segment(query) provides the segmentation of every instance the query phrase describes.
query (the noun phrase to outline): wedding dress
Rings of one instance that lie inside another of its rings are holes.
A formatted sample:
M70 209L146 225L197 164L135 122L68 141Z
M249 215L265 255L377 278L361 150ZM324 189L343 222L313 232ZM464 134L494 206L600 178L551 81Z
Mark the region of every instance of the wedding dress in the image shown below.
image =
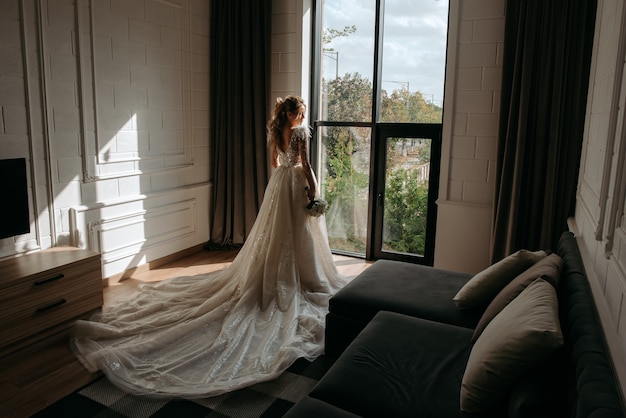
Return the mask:
M294 129L288 150L279 152L279 165L270 177L257 218L245 243L231 264L223 270L202 275L174 278L159 283L142 285L131 297L108 306L88 321L77 321L72 330L71 344L73 351L86 368L91 371L102 370L114 384L126 391L138 395L193 398L213 396L277 377L300 357L311 360L323 353L324 325L329 297L345 283L346 279L338 273L329 247L324 216L312 217L307 214L306 181L298 153L298 142L308 140L308 131L303 127Z

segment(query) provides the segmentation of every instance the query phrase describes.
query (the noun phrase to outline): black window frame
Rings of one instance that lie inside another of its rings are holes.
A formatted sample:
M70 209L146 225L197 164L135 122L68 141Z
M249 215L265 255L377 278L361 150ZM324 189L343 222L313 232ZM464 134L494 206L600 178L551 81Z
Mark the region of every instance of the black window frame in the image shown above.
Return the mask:
M375 35L372 89L372 114L369 122L320 121L320 105L319 101L321 89L320 79L322 47L320 39L323 28L321 0L311 0L311 27L313 31L310 50L312 51L309 87L310 95L309 114L313 130L311 149L318 150L318 129L322 127L365 127L371 130L369 203L368 207L366 249L364 257L368 261L383 258L433 266L436 229L437 209L436 201L439 193L439 181L441 165L443 123L401 123L379 122L382 84L382 58L381 49L383 44L384 26L383 15L385 0L376 0ZM381 251L379 243L382 243L382 225L374 226L382 223L382 208L380 204L379 195L384 188L385 142L380 140L390 136L382 133L390 131L397 132L398 136L407 135L432 139L429 183L427 229L424 255L405 254ZM317 168L320 157L315 150L310 156L313 166ZM333 253L350 256L363 257L362 255L333 249ZM442 110L445 114L445 105Z

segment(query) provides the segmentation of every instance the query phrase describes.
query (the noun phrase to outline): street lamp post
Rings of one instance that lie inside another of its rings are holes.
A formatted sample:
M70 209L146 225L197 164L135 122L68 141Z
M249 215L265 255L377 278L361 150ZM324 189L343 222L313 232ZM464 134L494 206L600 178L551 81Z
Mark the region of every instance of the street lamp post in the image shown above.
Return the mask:
M398 84L402 86L404 90L405 88L407 92L408 93L410 89L409 88L410 85L408 81L407 82L401 81L387 80L383 80L383 82L386 82Z
M401 85L403 89L406 89L407 95L406 99L405 100L405 106L408 114L409 110L409 98L410 92L409 87L410 85L408 81L405 82L403 81L387 80L383 80L383 82L393 83Z
M334 60L335 60L335 79L339 78L338 77L338 56L339 52L338 51L326 50L322 52L324 56L326 56ZM332 56L333 54L334 56L334 57Z

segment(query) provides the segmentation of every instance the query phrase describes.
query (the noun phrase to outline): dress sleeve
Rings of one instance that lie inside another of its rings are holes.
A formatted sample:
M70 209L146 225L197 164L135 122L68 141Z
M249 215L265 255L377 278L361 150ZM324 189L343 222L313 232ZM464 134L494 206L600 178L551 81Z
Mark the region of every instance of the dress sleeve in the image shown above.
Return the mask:
M292 139L298 141L302 141L306 142L306 140L310 139L311 135L310 129L307 127L303 126L299 126L294 129L292 135Z
M307 155L308 147L308 141L311 135L310 131L307 127L299 126L294 129L292 133L292 140L297 148L299 156L303 164L308 164L308 153Z

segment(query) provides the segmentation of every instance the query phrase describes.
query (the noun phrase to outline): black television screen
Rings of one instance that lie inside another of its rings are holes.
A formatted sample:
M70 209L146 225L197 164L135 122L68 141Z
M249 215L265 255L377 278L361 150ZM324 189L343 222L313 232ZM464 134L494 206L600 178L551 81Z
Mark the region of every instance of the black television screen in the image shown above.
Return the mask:
M0 206L0 238L5 238L28 233L30 232L29 209L27 184L26 161L25 157L15 159L0 159L0 192L2 195Z

